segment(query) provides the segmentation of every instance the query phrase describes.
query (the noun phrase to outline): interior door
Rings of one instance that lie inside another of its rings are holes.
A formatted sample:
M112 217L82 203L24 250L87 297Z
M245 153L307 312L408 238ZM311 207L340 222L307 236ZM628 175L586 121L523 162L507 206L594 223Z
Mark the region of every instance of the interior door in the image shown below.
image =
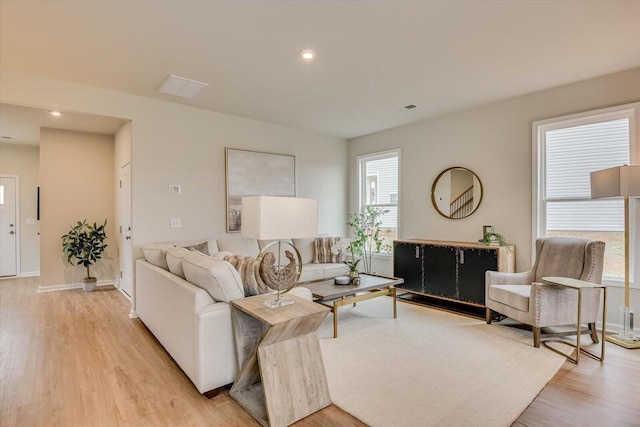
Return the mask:
M132 241L131 214L131 170L130 163L121 168L121 224L122 228L121 239L121 257L120 261L121 269L121 273L120 286L121 290L131 297L132 293Z
M0 276L4 277L17 275L17 225L16 221L17 217L17 193L16 189L18 180L14 177L0 177Z

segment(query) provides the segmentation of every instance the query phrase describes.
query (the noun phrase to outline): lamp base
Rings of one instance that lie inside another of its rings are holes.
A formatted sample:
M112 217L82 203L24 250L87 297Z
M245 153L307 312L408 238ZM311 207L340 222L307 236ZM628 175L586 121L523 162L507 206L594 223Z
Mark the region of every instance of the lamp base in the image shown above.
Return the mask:
M634 324L634 312L632 307L628 306L620 306L620 320L623 327L621 332L617 334L607 335L606 340L613 343L628 349L640 348L640 336L634 336L633 330Z
M611 335L606 335L605 339L610 342L623 347L627 349L640 349L640 337L638 337L631 335L631 337L626 337L620 334L615 334Z
M263 305L266 307L271 308L275 308L289 305L294 304L295 301L289 298L283 297L285 298L273 299L263 301Z

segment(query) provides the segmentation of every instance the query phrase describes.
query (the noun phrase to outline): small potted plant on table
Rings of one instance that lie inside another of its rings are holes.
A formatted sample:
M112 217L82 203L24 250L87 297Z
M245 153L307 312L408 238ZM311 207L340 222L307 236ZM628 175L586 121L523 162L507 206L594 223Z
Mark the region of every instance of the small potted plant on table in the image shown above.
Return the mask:
M105 230L107 223L106 218L103 224L87 224L86 219L82 221L78 221L76 225L72 227L68 234L62 235L62 245L63 251L67 258L67 262L72 265L83 265L86 269L87 275L82 282L82 287L85 292L92 291L95 289L97 281L96 277L91 277L89 267L101 258L107 246L104 242L107 238Z

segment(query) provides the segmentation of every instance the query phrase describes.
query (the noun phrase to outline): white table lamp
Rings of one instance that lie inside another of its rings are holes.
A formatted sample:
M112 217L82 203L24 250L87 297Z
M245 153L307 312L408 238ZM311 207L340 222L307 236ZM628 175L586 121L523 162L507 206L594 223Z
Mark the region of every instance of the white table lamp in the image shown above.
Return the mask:
M285 293L297 284L301 271L301 258L297 249L288 242L283 242L282 239L312 238L317 236L318 210L318 200L288 197L262 196L251 196L242 198L241 236L249 238L254 238L260 240L276 240L261 250L257 258L254 271L258 284L277 291L276 299L265 301L265 306L276 307L293 303L294 301L280 298L281 293ZM281 259L282 245L289 246L291 250L284 250L285 260Z
M624 198L624 223L625 261L624 284L624 304L621 308L621 314L623 329L620 334L606 335L606 340L626 348L640 348L640 337L634 337L633 328L633 309L630 305L629 264L629 197L640 197L640 165L629 166L625 165L597 171L591 173L591 199L601 198L620 197Z

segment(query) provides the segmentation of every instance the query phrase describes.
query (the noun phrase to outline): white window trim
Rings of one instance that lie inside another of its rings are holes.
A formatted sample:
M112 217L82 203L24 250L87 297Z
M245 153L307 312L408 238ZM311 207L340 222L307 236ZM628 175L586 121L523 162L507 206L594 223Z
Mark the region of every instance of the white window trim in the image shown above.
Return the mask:
M358 192L357 196L358 200L358 212L362 212L364 206L362 194L366 191L366 175L362 169L362 160L375 160L390 157L395 155L398 159L398 201L397 205L385 204L373 204L369 206L378 207L395 206L397 209L397 238L400 239L401 221L401 213L402 195L401 186L401 168L402 160L400 147L388 150L362 154L356 156L356 165L358 173ZM391 250L389 253L383 252L373 254L373 257L386 258L390 258L394 255Z
M640 123L640 102L633 103L536 121L532 123L532 263L535 262L536 251L535 246L536 239L542 234L542 230L546 230L546 215L540 215L542 208L541 201L545 193L543 172L541 168L541 162L545 157L544 135L546 131L562 128L625 118L629 118L630 146L630 164L640 164L640 133L636 130ZM636 238L640 225L640 199L636 198L630 204L630 247L632 253L640 254L640 239ZM640 263L634 263L631 258L630 288L640 289ZM603 283L618 287L624 286L624 278L603 277Z

